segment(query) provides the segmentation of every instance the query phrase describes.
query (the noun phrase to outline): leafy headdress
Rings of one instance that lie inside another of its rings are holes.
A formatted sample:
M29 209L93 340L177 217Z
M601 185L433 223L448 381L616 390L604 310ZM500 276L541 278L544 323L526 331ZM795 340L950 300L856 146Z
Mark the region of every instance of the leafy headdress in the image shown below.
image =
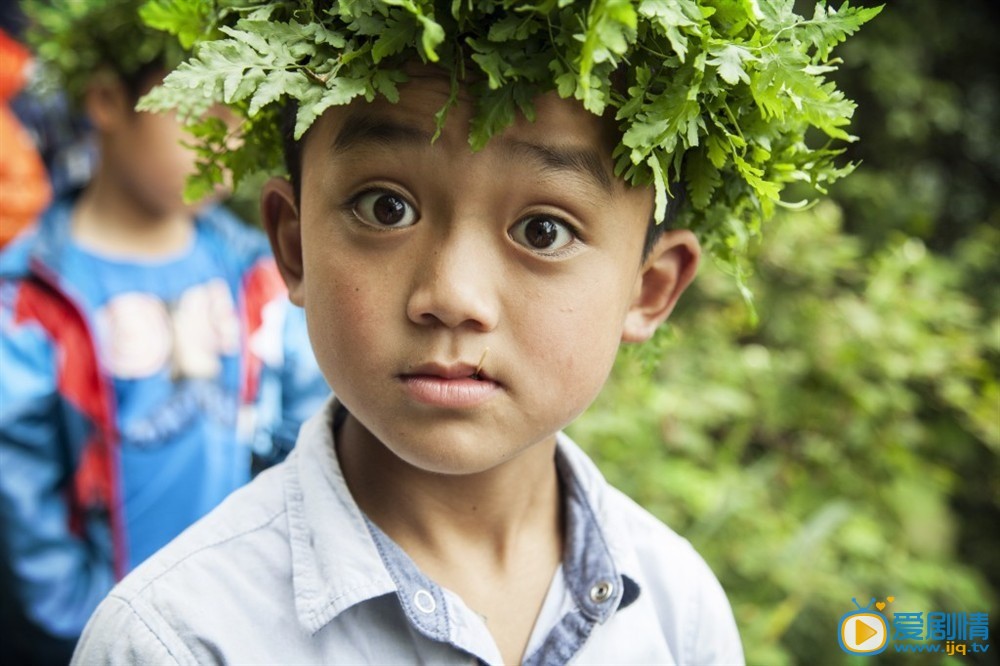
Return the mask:
M196 55L176 69L139 107L151 110L177 109L199 139L202 162L196 188L221 180L225 168L238 181L253 171L282 169L280 113L290 102L298 103L293 135L298 140L326 109L361 98L397 100L405 63L417 59L439 65L451 74L453 95L436 117L440 128L461 84L468 86L477 106L468 142L476 150L513 121L518 111L532 119L532 98L553 89L564 98L575 98L594 114L614 114L622 135L613 155L616 173L630 183L654 186L656 220L662 220L671 196L683 202L676 220L696 233L707 250L740 275L740 259L760 232L761 221L773 213L785 185L802 181L820 192L854 166L836 166L837 143L854 139L845 129L856 106L826 77L837 66L831 50L879 12L880 8L830 7L821 1L808 19L793 12L794 0L307 0L150 0L141 13L148 24L175 34L185 48L197 46ZM221 120L204 119L203 111L218 101L236 108L244 118L236 148Z
M117 75L130 87L143 83L140 79L153 69L169 70L181 62L184 55L175 38L143 24L136 13L147 0L21 0L26 15L30 20L26 37L43 68L44 84L54 85L65 91L72 102L79 104L88 85L99 71L107 70Z

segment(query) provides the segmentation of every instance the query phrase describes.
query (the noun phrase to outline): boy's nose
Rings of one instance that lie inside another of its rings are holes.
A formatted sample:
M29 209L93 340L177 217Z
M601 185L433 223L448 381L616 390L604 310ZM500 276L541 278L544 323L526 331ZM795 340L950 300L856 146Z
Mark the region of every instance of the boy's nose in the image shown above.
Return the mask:
M488 332L498 324L499 304L495 288L498 278L496 268L489 265L491 253L484 248L485 239L478 238L479 234L453 232L445 238L440 238L433 249L428 248L419 260L407 306L407 317L416 324L451 328L468 327L475 331Z

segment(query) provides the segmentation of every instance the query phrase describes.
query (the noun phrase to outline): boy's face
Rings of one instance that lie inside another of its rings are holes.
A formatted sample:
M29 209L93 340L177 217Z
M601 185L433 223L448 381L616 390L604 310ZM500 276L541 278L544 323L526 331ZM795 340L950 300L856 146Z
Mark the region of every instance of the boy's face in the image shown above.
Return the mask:
M181 141L186 139L183 129L173 114L138 112L133 111L127 121L122 123L121 130L107 144L113 152L108 156L114 159L119 179L145 208L158 214L166 214L184 209L182 195L186 178L194 172L195 154L190 150L181 145Z
M271 181L263 197L264 218L294 302L305 307L316 356L332 389L359 422L401 459L425 471L463 475L491 469L539 442L549 441L592 402L608 376L620 341L648 338L693 275L698 255L697 241L687 231L667 232L645 264L640 257L653 202L649 190L630 188L612 176L610 155L614 140L604 122L575 103L548 96L537 99L537 121L520 120L476 154L467 145L471 105L466 99L450 110L444 132L433 145L434 115L449 95L447 79L419 76L403 87L400 102L360 103L326 112L311 129L303 145L301 199L297 208L288 182Z
M136 100L117 79L105 77L96 83L88 96L88 113L101 134L101 158L104 169L121 193L153 216L163 216L189 211L192 207L183 202L183 191L187 177L195 171L196 153L184 145L192 140L173 113L150 113L133 110ZM143 93L162 81L162 74L154 74L149 77Z

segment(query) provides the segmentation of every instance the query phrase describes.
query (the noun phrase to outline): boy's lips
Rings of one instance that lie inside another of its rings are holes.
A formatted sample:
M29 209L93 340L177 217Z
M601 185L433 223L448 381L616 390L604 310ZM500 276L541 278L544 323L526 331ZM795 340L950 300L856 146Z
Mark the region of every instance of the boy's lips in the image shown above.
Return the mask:
M501 388L500 384L483 371L476 373L477 368L469 364L461 363L452 365L430 364L422 365L398 376L406 391L414 400L432 406L448 408L468 408L478 406L493 397Z

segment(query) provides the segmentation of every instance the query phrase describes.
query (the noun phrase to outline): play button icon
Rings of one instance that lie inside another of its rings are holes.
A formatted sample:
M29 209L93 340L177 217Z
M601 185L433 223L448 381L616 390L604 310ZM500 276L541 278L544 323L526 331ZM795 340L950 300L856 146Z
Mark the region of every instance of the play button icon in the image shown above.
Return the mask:
M874 628L864 620L860 619L855 619L855 639L860 646L866 643L869 639L878 635L878 630Z
M861 611L846 614L841 620L840 635L840 646L847 652L859 654L876 654L884 650L887 644L888 630L885 618L880 614L872 612Z

